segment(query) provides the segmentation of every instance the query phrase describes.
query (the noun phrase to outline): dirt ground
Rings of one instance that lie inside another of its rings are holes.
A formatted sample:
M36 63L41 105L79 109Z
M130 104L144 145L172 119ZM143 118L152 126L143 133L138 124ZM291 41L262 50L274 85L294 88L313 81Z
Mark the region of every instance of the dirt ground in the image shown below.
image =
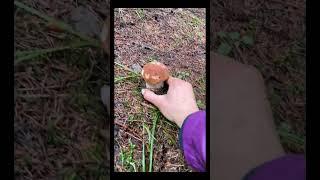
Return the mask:
M305 79L306 75L305 70L305 36L305 0L286 0L280 1L276 0L268 1L241 0L237 1L229 0L213 0L210 2L211 10L210 15L211 35L211 49L222 54L232 57L237 61L254 66L259 69L263 76L267 87L267 93L273 109L273 113L282 143L288 152L305 152Z
M189 82L193 85L198 104L200 108L205 109L205 97L206 93L205 84L205 48L206 44L205 27L205 9L115 9L115 36L114 40L115 44L115 95L114 100L115 130L115 171L143 171L142 159L145 157L146 171L149 171L149 167L152 163L152 171L171 172L180 172L191 171L184 162L183 155L179 148L178 137L178 130L177 126L165 119L157 109L146 101L143 98L140 92L142 87L146 87L140 75L140 71L144 64L155 60L163 63L168 66L169 70L174 77L178 77ZM151 131L153 126L155 127L153 149L153 155L149 158L152 151L148 129ZM143 153L143 143L145 143L145 150ZM150 159L154 160L150 163Z
M107 67L107 59L103 54L101 48L92 42L88 42L73 34L54 23L45 19L46 15L62 21L70 25L87 36L96 40L104 18L108 13L109 4L105 1L92 1L79 2L74 1L22 0L23 5L16 3L14 15L15 21L14 28L15 38L14 42L15 54L14 80L15 84L14 150L14 167L15 179L109 179L109 139L108 120L106 111L100 100L100 87L104 84L110 84L110 73ZM84 19L84 15L88 17L90 13L90 28L84 28L83 22L88 22L88 19ZM85 7L80 11L74 11L80 7ZM35 9L38 13L31 10L27 7ZM85 42L86 46L78 45ZM97 19L93 24L92 19Z

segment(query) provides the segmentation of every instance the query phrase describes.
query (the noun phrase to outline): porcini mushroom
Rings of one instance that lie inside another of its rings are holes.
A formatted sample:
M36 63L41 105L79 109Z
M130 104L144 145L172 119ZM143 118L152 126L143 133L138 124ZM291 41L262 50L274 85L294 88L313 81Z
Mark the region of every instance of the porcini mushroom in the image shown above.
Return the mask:
M166 81L169 77L169 71L167 67L163 64L159 62L155 61L145 64L141 72L141 74L144 79L146 83L146 87L149 89L153 90L160 89L164 86L164 81Z

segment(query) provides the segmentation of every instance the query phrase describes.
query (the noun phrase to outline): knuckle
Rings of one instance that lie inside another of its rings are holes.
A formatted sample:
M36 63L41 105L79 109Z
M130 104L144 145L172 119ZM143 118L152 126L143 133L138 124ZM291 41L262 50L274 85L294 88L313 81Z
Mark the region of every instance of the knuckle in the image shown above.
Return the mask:
M186 87L191 88L192 88L192 87L191 83L187 82L185 82Z

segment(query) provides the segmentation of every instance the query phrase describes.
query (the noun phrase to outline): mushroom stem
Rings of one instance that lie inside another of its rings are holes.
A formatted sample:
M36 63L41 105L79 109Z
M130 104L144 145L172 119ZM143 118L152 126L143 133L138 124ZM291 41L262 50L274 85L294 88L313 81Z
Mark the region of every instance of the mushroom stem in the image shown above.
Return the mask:
M150 84L146 82L146 87L149 89L159 89L163 87L164 86L164 82L161 82L157 84Z

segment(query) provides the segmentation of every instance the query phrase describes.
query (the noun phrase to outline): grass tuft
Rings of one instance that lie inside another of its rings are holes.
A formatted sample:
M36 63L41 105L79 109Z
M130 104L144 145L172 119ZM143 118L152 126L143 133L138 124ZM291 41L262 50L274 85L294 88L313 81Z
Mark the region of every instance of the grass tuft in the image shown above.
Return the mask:
M120 155L120 159L122 166L126 168L127 170L131 172L132 171L137 172L136 162L135 161L133 157L133 153L135 149L135 145L131 142L131 139L129 139L129 150L125 151L127 150L121 150Z
M144 18L145 17L145 13L143 9L139 8L136 10L135 11L140 20Z
M17 65L28 60L35 59L33 58L41 57L48 54L57 52L67 50L85 47L89 46L93 46L95 45L89 42L78 42L68 46L60 47L45 49L39 49L28 51L17 51L15 54L15 59L14 64Z

